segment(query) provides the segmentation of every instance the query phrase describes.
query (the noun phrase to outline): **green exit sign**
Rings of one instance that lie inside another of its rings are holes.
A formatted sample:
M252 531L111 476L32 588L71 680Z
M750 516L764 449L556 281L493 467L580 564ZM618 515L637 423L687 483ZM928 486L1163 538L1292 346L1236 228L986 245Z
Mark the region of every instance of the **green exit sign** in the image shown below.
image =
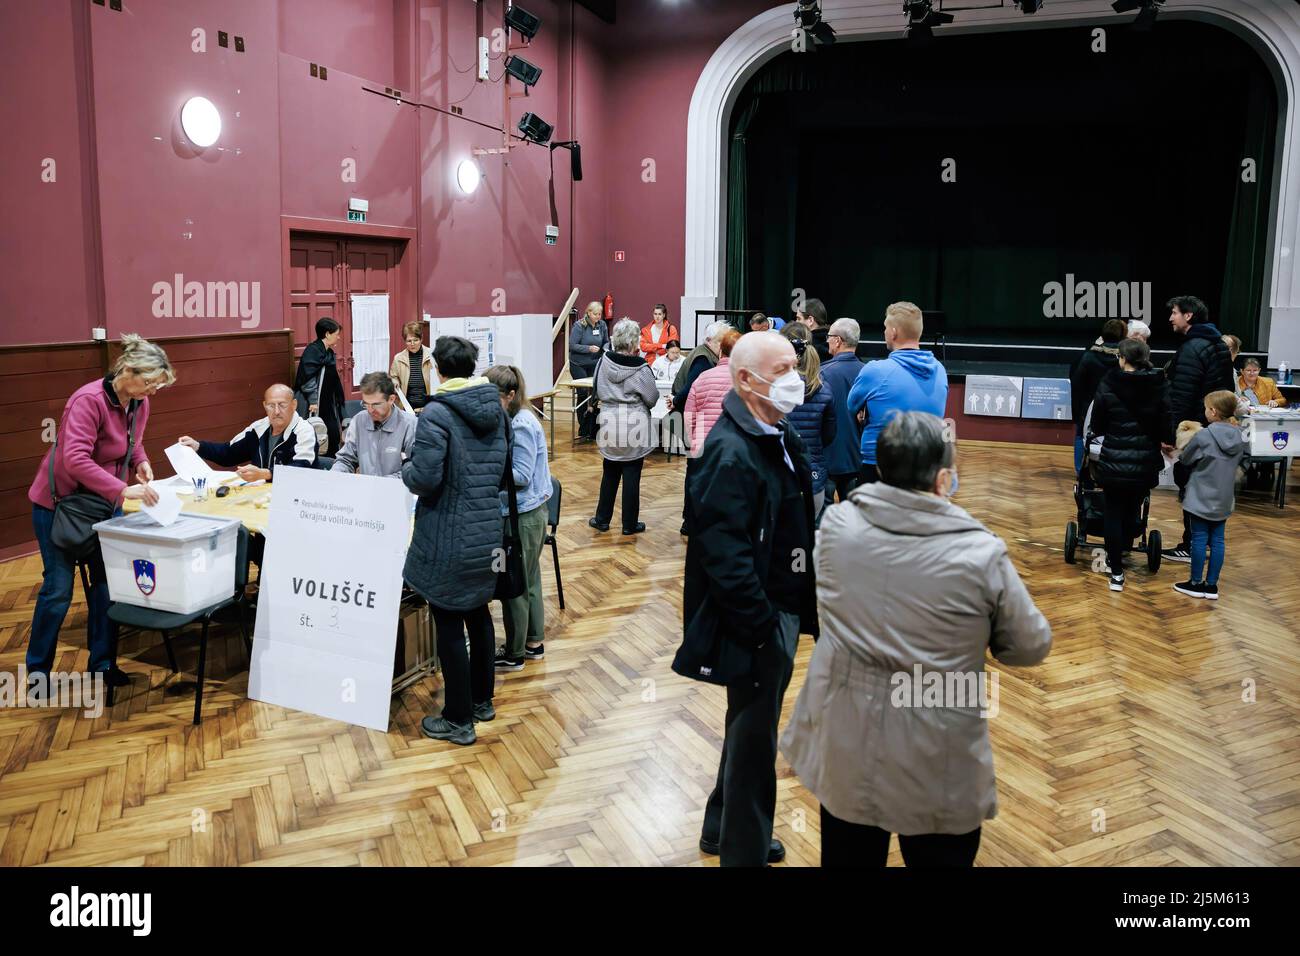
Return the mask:
M348 221L364 223L366 222L366 212L357 210L348 210Z

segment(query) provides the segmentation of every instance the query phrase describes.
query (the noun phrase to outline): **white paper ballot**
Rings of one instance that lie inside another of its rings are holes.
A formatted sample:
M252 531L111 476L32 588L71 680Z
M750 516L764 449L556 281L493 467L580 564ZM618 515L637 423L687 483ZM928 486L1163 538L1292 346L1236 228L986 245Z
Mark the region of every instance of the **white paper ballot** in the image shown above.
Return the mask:
M160 525L166 527L173 523L181 512L182 505L180 500L172 491L155 488L159 495L159 502L155 505L142 504L142 511Z
M209 467L194 450L178 442L166 448L165 452L170 463L178 476L188 479L208 477L211 472Z

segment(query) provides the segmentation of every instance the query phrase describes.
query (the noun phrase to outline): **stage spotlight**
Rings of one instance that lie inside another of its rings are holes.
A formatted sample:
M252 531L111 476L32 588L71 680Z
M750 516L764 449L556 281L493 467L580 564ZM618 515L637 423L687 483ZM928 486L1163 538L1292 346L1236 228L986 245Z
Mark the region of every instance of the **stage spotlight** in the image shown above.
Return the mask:
M519 130L526 140L545 145L550 139L553 132L553 126L547 123L533 113L529 112L524 114L518 125Z
M1138 14L1133 23L1134 28L1140 30L1149 30L1154 24L1164 0L1115 0L1111 5L1113 10L1118 13L1123 13L1137 10Z
M524 83L526 87L530 87L536 83L542 74L541 68L536 66L516 55L511 57L507 62L505 68L507 73Z
M512 4L507 10L504 18L506 26L518 32L526 39L530 40L535 37L540 28L541 20L536 16Z
M933 10L933 0L904 0L903 8L908 17L908 24L905 35L907 39L917 42L927 42L933 38L933 28L953 22L953 15Z
M811 35L816 43L827 45L835 43L835 31L830 25L822 21L822 15L818 0L798 0L794 14L795 19L799 27Z
M1022 14L1029 15L1037 12L1043 5L1044 0L1016 0L1016 6L1021 9Z

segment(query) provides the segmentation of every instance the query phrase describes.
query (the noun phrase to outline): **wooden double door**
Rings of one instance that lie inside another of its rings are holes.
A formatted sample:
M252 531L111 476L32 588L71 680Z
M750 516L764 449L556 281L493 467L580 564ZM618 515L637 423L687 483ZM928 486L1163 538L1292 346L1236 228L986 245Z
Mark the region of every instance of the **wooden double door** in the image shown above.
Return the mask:
M300 358L304 348L316 339L315 326L320 318L332 318L342 326L342 338L334 348L346 399L360 399L360 392L354 383L360 375L372 371L388 371L391 359L403 346L401 330L406 312L399 298L398 268L406 247L405 240L345 238L295 232L290 234L290 259L288 280L289 326L294 332L295 358ZM352 295L387 294L389 298L389 340L388 359L381 368L357 368L353 352Z

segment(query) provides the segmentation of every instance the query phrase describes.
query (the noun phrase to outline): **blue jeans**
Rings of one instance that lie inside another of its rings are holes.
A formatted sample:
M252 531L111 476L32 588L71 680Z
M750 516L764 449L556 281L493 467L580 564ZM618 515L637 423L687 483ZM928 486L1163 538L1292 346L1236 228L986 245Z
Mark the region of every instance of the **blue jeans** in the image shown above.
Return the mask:
M1190 524L1190 554L1191 564L1190 581L1197 583L1202 582L1216 586L1225 557L1225 535L1226 521L1210 521L1191 514L1187 514ZM1209 572L1203 580L1202 575L1208 542L1209 552Z
M33 505L32 520L44 567L43 583L37 598L26 657L27 672L48 673L53 665L58 635L70 606L76 573L76 563L67 553L54 546L50 538L54 512L39 505ZM115 665L117 628L106 615L110 601L102 557L97 550L87 564L91 584L87 598L87 642L90 653L89 671L108 671Z

